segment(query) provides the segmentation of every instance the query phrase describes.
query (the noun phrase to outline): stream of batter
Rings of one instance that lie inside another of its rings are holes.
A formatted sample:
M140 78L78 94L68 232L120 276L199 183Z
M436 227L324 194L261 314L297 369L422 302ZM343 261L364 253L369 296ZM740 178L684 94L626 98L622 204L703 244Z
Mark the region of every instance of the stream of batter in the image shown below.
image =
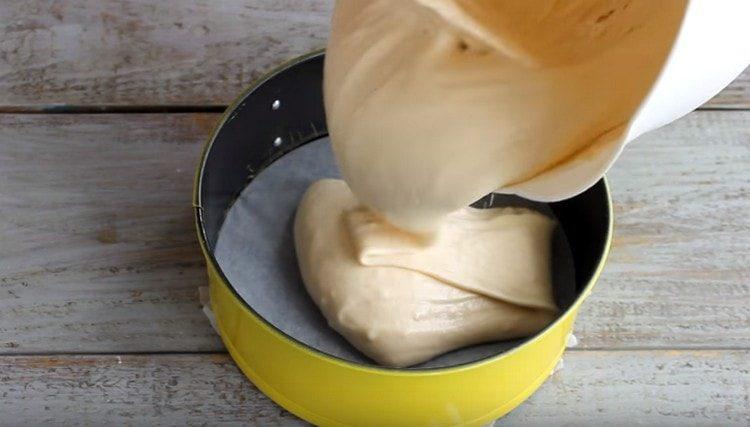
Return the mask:
M673 43L686 6L686 0L340 0L336 5L326 58L324 89L328 125L334 151L345 181L326 180L313 184L299 205L295 223L295 241L300 268L307 290L332 326L357 348L383 366L409 366L453 349L482 342L526 336L544 328L558 313L552 296L550 243L556 220L529 209L475 209L467 206L492 191L516 194L539 201L561 200L580 193L601 178L620 150L630 122L655 81Z

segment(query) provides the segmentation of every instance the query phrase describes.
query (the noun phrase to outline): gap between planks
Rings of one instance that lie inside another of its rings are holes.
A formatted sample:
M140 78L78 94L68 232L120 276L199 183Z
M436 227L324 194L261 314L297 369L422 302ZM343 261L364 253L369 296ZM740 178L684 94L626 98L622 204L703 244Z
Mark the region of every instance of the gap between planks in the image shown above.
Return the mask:
M223 113L229 105L40 105L38 106L0 106L0 114L36 114L40 115L63 114L168 114L191 113Z
M37 106L0 106L0 114L36 114L40 115L57 114L168 114L191 113L223 113L229 105L41 105ZM724 111L728 112L739 111L750 111L750 107L714 106L711 105L698 107L695 111Z
M228 351L224 351L204 350L206 351L79 351L58 351L20 352L4 352L0 351L0 358L7 357L95 357L120 356L126 355L131 356L191 356L228 355ZM643 352L666 351L686 352L709 351L721 352L722 351L750 351L750 346L703 346L699 347L681 346L668 346L664 347L654 346L633 347L623 348L599 347L576 347L567 347L564 354L583 352Z

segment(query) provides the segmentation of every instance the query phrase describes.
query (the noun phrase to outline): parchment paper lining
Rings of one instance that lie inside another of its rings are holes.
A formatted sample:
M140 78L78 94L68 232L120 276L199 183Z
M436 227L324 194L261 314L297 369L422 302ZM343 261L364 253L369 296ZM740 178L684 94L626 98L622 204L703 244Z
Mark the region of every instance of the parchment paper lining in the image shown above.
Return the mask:
M307 187L316 180L327 177L340 177L328 140L325 138L305 145L287 154L264 170L250 183L230 209L220 232L215 253L216 259L235 290L254 310L284 333L305 344L330 355L354 362L370 365L375 364L359 352L328 326L324 318L306 292L298 270L293 241L292 226L296 207ZM557 230L553 244L555 293L558 305L564 309L575 300L575 290L572 257L562 232ZM419 368L445 367L480 360L508 350L525 340L515 340L474 346L451 352L414 367ZM479 202L478 206L527 206L552 216L551 210L545 205L510 196L493 195Z

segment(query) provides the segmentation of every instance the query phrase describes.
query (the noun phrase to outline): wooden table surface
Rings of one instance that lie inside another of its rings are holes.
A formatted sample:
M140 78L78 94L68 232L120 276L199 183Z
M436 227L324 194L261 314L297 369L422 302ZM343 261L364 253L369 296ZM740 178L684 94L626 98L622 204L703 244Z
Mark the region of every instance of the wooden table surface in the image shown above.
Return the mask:
M223 108L256 77L280 61L324 46L332 0L5 0L0 5L0 424L234 424L287 425L301 422L266 398L237 370L202 313L197 289L207 282L192 223L191 184L199 150ZM498 424L507 425L647 424L652 425L750 425L750 110L750 70L700 110L631 144L609 174L616 211L616 228L612 256L593 295L585 303L574 330L580 344L566 353L563 367L529 400Z

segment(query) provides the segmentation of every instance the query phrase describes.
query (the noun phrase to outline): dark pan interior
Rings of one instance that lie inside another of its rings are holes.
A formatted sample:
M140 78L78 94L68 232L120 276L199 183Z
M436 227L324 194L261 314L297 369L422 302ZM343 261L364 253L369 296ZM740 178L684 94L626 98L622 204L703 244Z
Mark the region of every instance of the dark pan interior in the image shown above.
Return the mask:
M285 66L253 87L227 112L225 120L216 133L205 154L199 176L196 213L201 236L213 258L220 231L229 210L236 198L259 173L286 153L327 135L322 93L323 53L303 58ZM591 279L604 254L609 230L609 202L606 185L602 180L585 192L571 199L548 205L560 223L572 253L577 294L581 293ZM279 108L274 108L274 101L278 101ZM222 274L221 266L213 259Z

